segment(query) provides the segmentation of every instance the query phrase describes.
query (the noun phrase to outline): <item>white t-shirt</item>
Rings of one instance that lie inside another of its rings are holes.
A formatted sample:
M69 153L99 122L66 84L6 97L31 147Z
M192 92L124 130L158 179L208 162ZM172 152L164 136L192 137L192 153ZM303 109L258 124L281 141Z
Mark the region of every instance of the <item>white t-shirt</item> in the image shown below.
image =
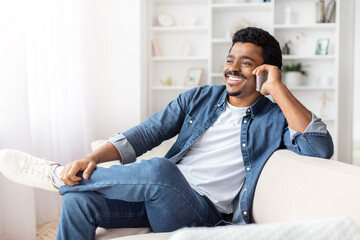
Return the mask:
M245 178L245 170L243 162L240 144L240 135L242 119L245 116L247 107L241 108L233 106L226 102L226 106L225 111L221 114L217 120L190 148L186 154L178 164L179 168L193 189L202 195L206 195L214 204L221 213L230 213L233 211L232 206L232 202L240 190Z

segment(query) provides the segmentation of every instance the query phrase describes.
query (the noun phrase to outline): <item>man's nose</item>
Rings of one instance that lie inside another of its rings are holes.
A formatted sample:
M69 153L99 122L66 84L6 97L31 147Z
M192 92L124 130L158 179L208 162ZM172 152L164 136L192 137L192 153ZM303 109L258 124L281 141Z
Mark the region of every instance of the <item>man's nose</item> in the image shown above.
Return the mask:
M230 66L229 70L233 72L241 72L241 70L240 63L238 61L234 61Z

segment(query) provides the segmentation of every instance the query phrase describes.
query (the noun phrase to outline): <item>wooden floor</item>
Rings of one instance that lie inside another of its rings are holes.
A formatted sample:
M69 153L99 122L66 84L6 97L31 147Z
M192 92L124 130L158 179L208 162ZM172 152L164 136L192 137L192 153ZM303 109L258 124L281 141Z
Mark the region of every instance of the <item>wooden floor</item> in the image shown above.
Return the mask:
M59 221L57 220L55 221L54 221L42 224L37 226L36 236L36 240L55 240L56 238L58 226Z

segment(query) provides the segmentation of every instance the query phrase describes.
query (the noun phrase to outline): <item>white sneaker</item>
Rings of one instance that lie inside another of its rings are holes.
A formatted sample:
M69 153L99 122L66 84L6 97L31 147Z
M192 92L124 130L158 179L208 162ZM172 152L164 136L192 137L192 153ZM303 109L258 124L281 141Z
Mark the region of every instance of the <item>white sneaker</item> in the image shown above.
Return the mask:
M25 153L15 150L5 149L0 151L0 171L10 180L16 183L29 186L57 192L59 187L57 186L54 171L56 167L60 166L60 164L35 157Z

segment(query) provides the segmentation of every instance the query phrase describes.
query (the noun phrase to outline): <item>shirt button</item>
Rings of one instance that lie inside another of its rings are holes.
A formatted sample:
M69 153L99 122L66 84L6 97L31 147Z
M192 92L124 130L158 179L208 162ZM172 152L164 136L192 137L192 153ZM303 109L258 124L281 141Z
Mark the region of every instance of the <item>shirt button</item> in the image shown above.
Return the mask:
M246 144L244 143L243 142L242 147L246 147Z
M194 122L191 120L188 122L191 124Z
M247 215L247 211L243 211L243 215Z
M244 190L246 193L247 189L247 188L245 188Z
M244 120L245 125L247 122L247 120Z
M218 104L216 105L219 107L222 105Z
M249 167L248 166L246 170L249 171L252 169Z
M248 109L247 112L250 112L250 109Z

